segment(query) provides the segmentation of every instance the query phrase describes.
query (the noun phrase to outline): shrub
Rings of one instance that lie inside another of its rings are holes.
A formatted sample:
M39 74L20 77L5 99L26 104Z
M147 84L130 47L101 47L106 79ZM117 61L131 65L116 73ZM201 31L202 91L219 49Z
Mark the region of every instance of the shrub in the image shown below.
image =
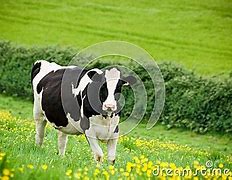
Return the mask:
M185 128L196 132L203 133L210 131L215 131L225 133L232 133L232 82L231 78L220 80L216 78L203 78L196 75L192 72L186 70L179 66L168 63L161 63L159 66L162 72L165 81L166 91L166 100L164 110L159 121L167 126L168 128L177 127ZM68 48L63 49L59 47L32 48L18 47L8 42L0 42L0 92L10 95L18 96L32 100L32 93L30 81L30 73L32 65L36 60L43 59L56 62L65 65L72 59L76 52L74 49ZM147 90L148 96L148 106L144 121L149 118L155 100L154 93L154 89L151 80L145 70L141 67L137 65L131 65L130 67L138 74L143 81ZM133 105L133 95L131 89L123 91L125 97L127 97L126 104L122 116L125 117L129 115ZM94 66L101 67L108 65L107 63L95 63Z

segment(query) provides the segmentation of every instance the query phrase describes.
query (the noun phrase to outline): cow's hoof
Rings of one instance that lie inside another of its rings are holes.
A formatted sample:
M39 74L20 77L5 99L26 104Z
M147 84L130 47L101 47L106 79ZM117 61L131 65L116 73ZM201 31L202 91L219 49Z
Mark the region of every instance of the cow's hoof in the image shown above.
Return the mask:
M58 155L62 157L66 156L65 155L65 153L63 152L59 152Z
M43 139L38 137L37 135L35 138L35 144L40 147L40 145L41 147L43 143Z
M41 147L42 146L42 142L37 142L36 140L36 143L35 143L37 147Z
M103 161L103 156L95 155L95 159L97 163L101 164Z
M115 163L115 159L113 160L108 160L109 164L114 165Z

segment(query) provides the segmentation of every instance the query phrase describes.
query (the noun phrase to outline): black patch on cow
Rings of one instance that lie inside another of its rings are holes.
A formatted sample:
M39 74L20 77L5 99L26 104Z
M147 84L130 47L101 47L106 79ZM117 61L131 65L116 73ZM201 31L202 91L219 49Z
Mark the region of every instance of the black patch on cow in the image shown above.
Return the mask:
M48 83L50 84L52 81L52 76L54 72L55 71L52 71L49 73L41 79L37 86L37 91L38 95L42 90L44 86L45 87ZM50 81L50 83L48 82ZM62 77L61 78L62 80Z
M32 82L35 76L39 73L41 65L41 62L37 62L37 63L33 65L31 73L31 82Z
M80 74L83 71L79 68L72 68L68 69L60 69L49 73L43 78L41 80L37 86L37 92L40 93L43 89L42 98L42 108L48 120L49 121L57 126L61 126L65 127L68 123L67 114L69 113L71 118L75 121L79 121L81 116L80 114L81 98L79 93L75 98L72 92L72 85L76 86L80 81L79 79L84 75ZM87 127L87 124L85 123L84 127Z
M55 72L53 71L47 74L39 83L37 87L37 92L41 92L43 88L42 99L42 108L49 122L53 123L57 126L63 126L63 127L67 126L68 122L68 120L65 113L62 105L61 96L61 83L64 71L65 71L63 68L62 70L58 70Z
M120 95L122 90L123 82L122 80L119 80L116 86L116 88L114 92L115 99L117 102L120 98Z
M89 119L88 118L84 116L85 117L82 117L80 122L80 126L84 132L88 129L89 129L90 125Z
M83 112L84 116L85 117L81 118L81 127L83 130L84 131L88 129L89 129L89 118L95 115L100 115L106 116L107 114L102 109L102 103L100 100L100 99L99 95L102 84L102 82L94 81L92 83L88 84L82 93L82 97L84 97L83 102Z
M101 85L99 94L101 103L102 103L107 99L108 95L108 91L106 82L102 82L104 83Z
M90 143L85 133L85 137L89 145L90 145Z
M99 74L95 71L90 71L89 70L88 75L90 78L91 79L96 82L101 82L103 78L103 75L101 74Z
M118 125L117 125L114 131L114 133L118 133L119 131Z
M114 96L117 103L117 110L115 111L115 115L116 115L120 116L121 112L121 106L119 102L120 96L122 92L122 87L124 83L124 81L120 80L119 80L116 86L116 88L114 92Z
M80 110L82 103L81 99L81 95L80 93L74 97L74 95L72 91L72 85L73 85L75 89L79 84L81 79L84 75L86 71L84 69L83 71L79 68L74 68L70 69L66 69L64 76L62 80L62 95L61 93L63 103L63 107L65 112L70 114L70 117L76 121L80 120L81 116Z
M83 92L82 96L86 98L83 99L83 107L84 115L88 118L94 115L104 114L103 110L102 109L102 104L99 97L99 92L101 85L101 83L99 82L93 82L89 84L88 84L84 91Z

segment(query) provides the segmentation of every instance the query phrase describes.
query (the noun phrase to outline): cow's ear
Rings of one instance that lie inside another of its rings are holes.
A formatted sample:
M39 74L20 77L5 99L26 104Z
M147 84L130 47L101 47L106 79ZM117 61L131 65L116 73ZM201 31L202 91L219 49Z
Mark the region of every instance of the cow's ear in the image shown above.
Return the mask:
M97 82L101 82L103 78L103 75L101 74L99 74L95 71L91 71L87 73L89 74L88 75L91 80Z
M123 78L123 85L132 85L136 83L137 81L135 77L130 75L128 76Z

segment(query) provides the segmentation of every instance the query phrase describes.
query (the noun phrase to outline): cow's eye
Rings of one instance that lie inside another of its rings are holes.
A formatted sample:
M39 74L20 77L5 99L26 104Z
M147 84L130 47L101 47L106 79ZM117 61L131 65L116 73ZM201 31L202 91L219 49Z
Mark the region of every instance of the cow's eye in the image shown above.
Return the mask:
M100 90L100 94L99 94L101 102L103 102L107 99L108 93L107 87L105 82L101 87Z

